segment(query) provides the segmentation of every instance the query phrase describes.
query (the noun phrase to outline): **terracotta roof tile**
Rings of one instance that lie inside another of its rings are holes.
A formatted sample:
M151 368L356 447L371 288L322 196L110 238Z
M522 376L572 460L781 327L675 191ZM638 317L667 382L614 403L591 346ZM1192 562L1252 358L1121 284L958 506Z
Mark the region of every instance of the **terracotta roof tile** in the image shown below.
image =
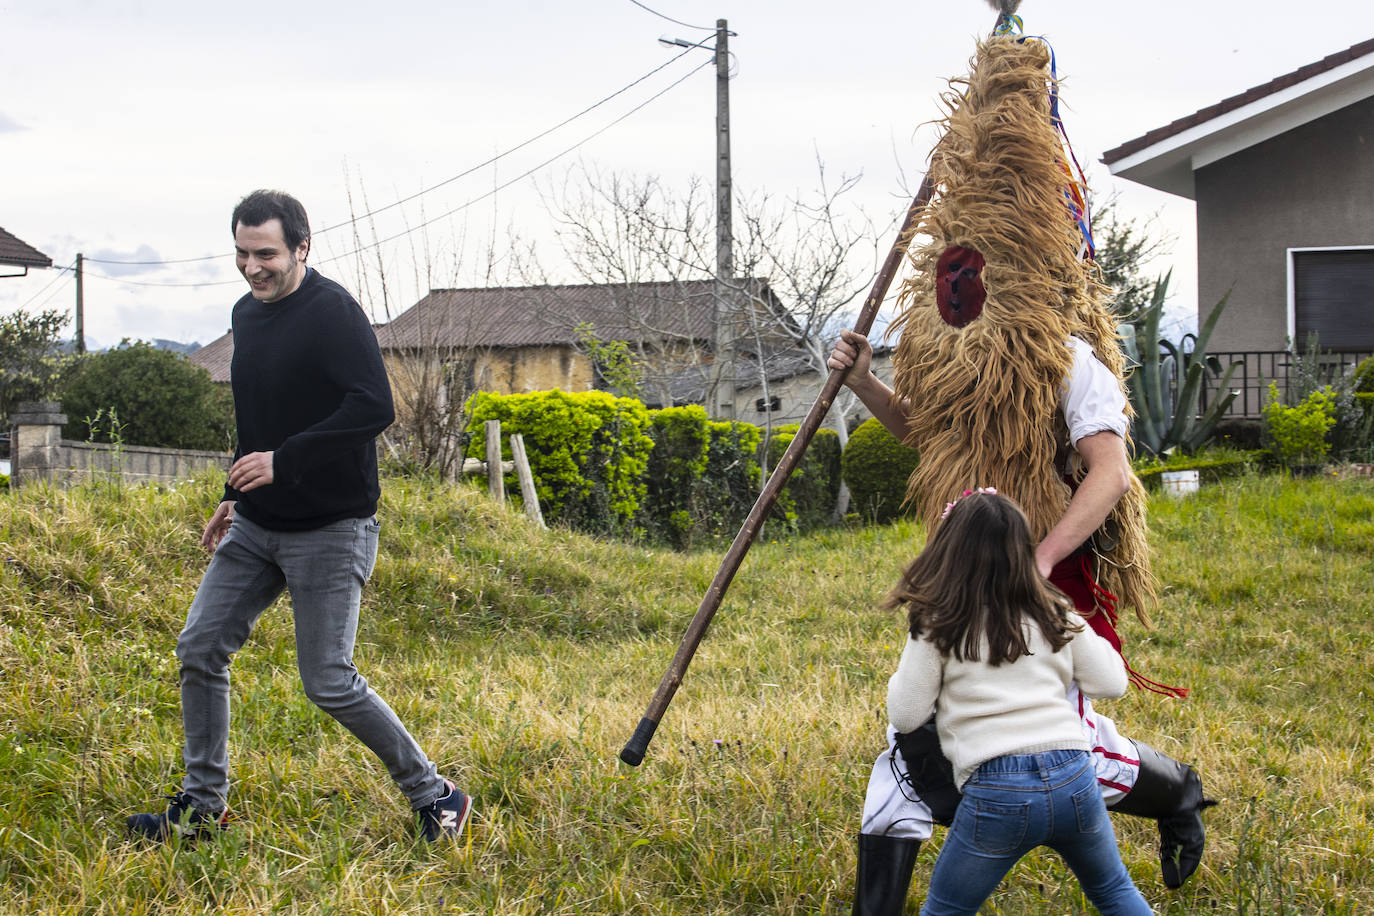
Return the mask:
M214 382L225 383L230 382L230 364L233 353L233 335L231 330L187 356L191 362L208 370Z
M433 290L412 307L378 330L379 343L385 350L418 347L508 347L570 345L576 342L576 327L583 322L593 325L597 336L603 339L655 342L668 338L689 338L704 341L713 337L715 284L712 280L623 284L593 284ZM740 280L739 284L771 297L763 280Z
M1242 92L1127 142L1102 154L1102 162L1109 164L1116 162L1191 128L1205 123L1229 112L1291 87L1344 64L1374 52L1374 39L1369 39L1258 86Z
M52 266L52 259L0 227L0 264L27 267L47 268Z

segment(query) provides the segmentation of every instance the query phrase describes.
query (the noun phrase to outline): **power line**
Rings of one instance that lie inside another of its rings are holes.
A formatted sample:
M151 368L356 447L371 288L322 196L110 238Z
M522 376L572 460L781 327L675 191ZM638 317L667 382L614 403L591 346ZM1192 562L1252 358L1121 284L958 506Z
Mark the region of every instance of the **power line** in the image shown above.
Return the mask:
M74 264L59 268L56 276L47 284L17 308L24 309L32 302L41 296L56 283L63 279L64 274L70 271L74 270Z
M352 216L348 219L312 232L313 237L353 225L358 221L395 208L474 173L530 145L586 115L665 69L695 49L689 48L666 62L577 113L510 148L451 177L382 207ZM226 253L190 258L159 260L121 260L86 257L86 262L106 264L150 266L192 263L214 260L232 256ZM162 284L146 282L138 285L158 286L201 285L197 284Z
M482 169L556 131L596 109L671 65L689 53L693 49L687 49L629 84L561 122L533 136L519 144L467 169L452 177L385 206L354 216L349 219L324 228L313 234L323 234L347 226L351 226L358 221L401 205Z
M348 252L316 261L317 264L326 264L341 260L394 241L476 204L519 182L579 148L635 114L673 89L704 68L713 65L713 61L707 60L646 100L577 142L521 174L458 206L396 234L358 247ZM129 280L87 271L86 275L117 283L140 286L178 288L238 285L239 280L192 282L165 282Z
M84 273L89 277L93 277L121 284L150 287L173 287L180 288L221 286L234 285L238 284L241 280L189 282L163 282L130 280L97 273L88 270ZM87 261L95 260L87 258Z
M655 10L636 0L629 0L635 5L654 15L673 23L687 28L705 31L716 31L715 27L710 27L693 25L674 19Z
M575 150L628 118L677 86L705 67L715 65L709 59L642 103L571 146L512 179L456 207L396 234L356 248L349 252L317 261L321 264L335 262L396 240L474 205L515 184Z

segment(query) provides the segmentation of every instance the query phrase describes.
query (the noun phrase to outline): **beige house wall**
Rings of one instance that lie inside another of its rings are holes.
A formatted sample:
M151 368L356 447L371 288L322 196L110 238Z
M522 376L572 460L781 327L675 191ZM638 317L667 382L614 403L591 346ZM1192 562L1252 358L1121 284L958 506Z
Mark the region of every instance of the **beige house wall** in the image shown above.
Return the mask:
M819 395L827 377L812 371L803 373L769 384L767 390L770 398L780 398L779 409L771 412L771 420L774 425L802 422ZM762 384L737 389L735 395L736 419L761 426L768 422L770 414L757 410L759 400L764 397ZM859 399L846 388L842 387L823 425L832 428L838 408L845 407L846 421L850 428L872 416ZM890 350L873 356L872 364L874 373L890 386L893 373Z
M594 373L590 361L569 347L549 346L533 346L516 348L494 348L454 355L474 358L475 390L511 394L554 389L566 391L584 391L594 388ZM441 373L433 371L426 375L419 370L415 362L419 358L390 351L384 354L393 390L399 402L402 389L422 378L437 380L443 377Z

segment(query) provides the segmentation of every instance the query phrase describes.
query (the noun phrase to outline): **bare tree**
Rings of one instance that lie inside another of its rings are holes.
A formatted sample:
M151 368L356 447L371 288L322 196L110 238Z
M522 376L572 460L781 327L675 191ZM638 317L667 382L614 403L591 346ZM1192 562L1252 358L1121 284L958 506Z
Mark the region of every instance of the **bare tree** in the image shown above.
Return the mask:
M730 370L718 383L735 387L758 384L769 404L769 386L785 366L817 374L817 392L828 372L825 364L834 336L871 278L877 262L877 235L871 222L849 198L859 176L843 176L836 188L828 186L824 165L818 160L818 189L792 199L778 199L760 191L736 204L735 278L715 279L714 206L700 181L691 179L681 191L667 187L658 177L603 173L585 165L565 172L561 185L543 189L544 203L554 223L560 253L573 275L585 283L615 286L615 315L602 322L566 309L586 305L569 296L561 303L532 246L523 250L518 270L526 282L550 291L545 313L552 322L592 324L596 341L624 340L642 368L645 394L663 404L686 399L707 404L714 414L720 401L707 395L713 388L712 371ZM831 418L843 443L854 400L849 396L838 398ZM696 391L690 399L681 397L687 380ZM691 322L688 317L709 318L709 328ZM847 490L836 510L843 512Z
M380 438L393 457L409 465L451 478L459 472L465 454L468 398L484 385L490 353L491 320L476 309L463 309L445 287L456 287L468 242L464 231L456 231L443 245L431 236L422 208L417 227L404 233L406 250L398 256L382 241L361 180L358 192L363 215L359 217L350 182L348 193L353 243L352 260L355 287L371 311L391 381L397 420ZM413 289L428 291L417 303L403 298L404 283L398 282L403 266L396 266L396 259L412 271ZM496 258L493 246L486 247L485 275L492 280Z
M668 405L682 399L683 390L704 385L716 349L711 318L717 294L708 287L713 239L712 204L699 181L692 179L680 195L671 190L657 177L609 173L582 164L566 170L560 183L539 188L551 221L561 260L574 283L555 283L533 244L521 245L515 270L536 300L531 307L545 325L558 330L595 363L588 342L624 342L641 374L639 384L647 401Z
M781 352L761 346L755 348L762 364L758 373L768 397L766 381L770 374L769 359L803 366L818 377L817 392L829 372L826 361L834 341L859 298L864 295L878 263L878 234L871 220L860 208L848 206L847 196L857 185L861 176L841 176L838 186L829 186L824 163L817 158L817 188L809 194L778 204L762 193L745 200L735 209L743 228L737 243L736 261L746 275L766 278L773 292L787 305L784 311L768 308L766 302L756 297L743 299L750 306L745 316L751 332L758 339L782 335L791 341L792 348ZM848 440L848 415L857 402L847 389L834 401L829 418L843 446ZM847 508L848 491L842 485L836 511L841 516Z

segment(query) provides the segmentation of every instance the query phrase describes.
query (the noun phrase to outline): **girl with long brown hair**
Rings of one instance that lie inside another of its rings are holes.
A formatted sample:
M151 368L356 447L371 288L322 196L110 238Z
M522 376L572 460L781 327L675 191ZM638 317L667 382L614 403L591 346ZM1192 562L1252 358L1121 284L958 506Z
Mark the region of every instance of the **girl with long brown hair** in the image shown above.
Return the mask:
M1028 519L1013 501L989 489L969 492L949 507L925 550L908 566L886 604L907 610L909 638L888 690L889 721L901 733L919 728L934 714L942 748L963 796L932 875L922 915L974 914L1017 860L1034 847L1046 844L1060 853L1079 879L1089 900L1104 914L1135 916L1152 912L1123 866L1089 755L1090 745L1065 692L1074 681L1086 697L1120 697L1128 685L1125 666L1117 652L1076 614L1071 601L1038 572Z

